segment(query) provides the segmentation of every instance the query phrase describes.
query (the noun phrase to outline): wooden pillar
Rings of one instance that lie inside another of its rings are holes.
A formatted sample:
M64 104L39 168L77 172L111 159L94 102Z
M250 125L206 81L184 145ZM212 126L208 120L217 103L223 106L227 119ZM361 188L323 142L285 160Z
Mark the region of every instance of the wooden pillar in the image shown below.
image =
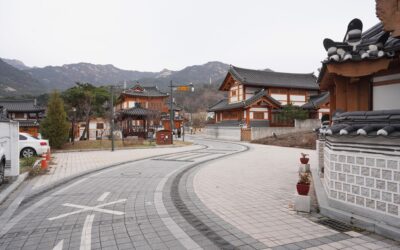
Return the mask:
M371 82L369 78L362 78L359 83L358 86L358 94L359 92L358 99L358 106L359 110L363 111L367 111L372 110L371 90Z
M348 96L347 95L347 86L349 83L349 79L344 77L336 76L334 80L335 82L336 88L336 110L344 112L348 110L347 101Z
M247 109L246 110L246 125L248 129L250 126L250 112L249 108Z
M330 121L332 121L333 114L336 112L336 91L335 86L331 86L329 89L330 97L329 106L330 104Z
M359 94L358 92L360 83L359 80L356 80L352 81L347 84L346 93L347 109L345 110L351 112L354 111L358 111L359 109Z

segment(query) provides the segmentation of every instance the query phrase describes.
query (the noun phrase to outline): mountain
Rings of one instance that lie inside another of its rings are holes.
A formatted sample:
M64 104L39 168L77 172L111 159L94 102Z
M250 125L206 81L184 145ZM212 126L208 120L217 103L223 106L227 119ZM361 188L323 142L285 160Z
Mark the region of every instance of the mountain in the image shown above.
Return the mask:
M31 68L27 66L22 62L22 61L14 59L10 59L0 58L2 60L6 63L20 70L25 70Z
M78 63L76 64L66 64L62 66L49 66L42 68L32 68L25 70L25 71L45 85L50 89L55 89L64 90L75 85L75 82L88 82L98 86L119 83L128 80L136 80L147 77L154 77L158 74L154 72L145 72L125 70L119 69L112 65L98 65L87 63Z
M18 69L12 66L0 59L0 97L4 96L27 95L37 95L42 93L46 91L43 84L41 83L26 72Z

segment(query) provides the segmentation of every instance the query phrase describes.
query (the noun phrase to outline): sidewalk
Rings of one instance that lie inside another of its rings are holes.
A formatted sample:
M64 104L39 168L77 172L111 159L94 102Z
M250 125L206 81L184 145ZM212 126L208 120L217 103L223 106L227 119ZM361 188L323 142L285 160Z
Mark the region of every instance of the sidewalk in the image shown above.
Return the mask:
M292 207L296 184L298 177L298 164L301 151L310 155L310 164L315 166L317 157L315 151L302 149L288 148L251 144L251 151L219 161L213 162L202 168L194 177L194 189L197 195L204 204L216 214L229 223L263 243L268 247L280 249L302 249L314 247L314 249L399 249L399 242L395 242L373 234L366 233L361 234L353 231L342 233L316 223L305 216L296 213Z
M153 148L117 150L113 152L109 151L99 151L77 152L73 152L55 153L52 155L53 159L52 160L53 164L49 166L51 170L47 174L39 176L34 179L34 183L33 190L46 186L66 178L88 171L93 170L120 163L137 160L162 154L174 153L202 148L201 146L191 145L193 146L177 147L161 147Z

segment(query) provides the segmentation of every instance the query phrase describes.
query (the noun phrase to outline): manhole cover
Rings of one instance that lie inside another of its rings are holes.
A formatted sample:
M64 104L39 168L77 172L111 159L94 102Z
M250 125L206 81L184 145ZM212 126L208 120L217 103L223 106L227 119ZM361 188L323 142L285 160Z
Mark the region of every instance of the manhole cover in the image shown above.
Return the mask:
M352 231L353 229L353 227L340 221L328 218L323 218L318 220L317 219L317 223L326 226L339 232L343 232Z

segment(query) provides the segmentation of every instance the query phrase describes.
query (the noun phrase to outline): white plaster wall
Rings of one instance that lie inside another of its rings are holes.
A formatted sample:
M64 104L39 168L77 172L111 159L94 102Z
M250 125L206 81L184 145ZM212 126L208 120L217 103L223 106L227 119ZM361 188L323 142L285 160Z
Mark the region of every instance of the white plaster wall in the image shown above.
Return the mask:
M400 109L400 83L396 84L394 84L379 86L374 86L373 89L373 110L381 110Z
M384 221L391 224L400 223L399 209L400 205L400 197L399 188L400 180L399 157L383 155L375 153L362 153L342 151L335 151L325 146L324 151L324 183L325 189L329 198L354 208L353 212L357 213L375 220Z

